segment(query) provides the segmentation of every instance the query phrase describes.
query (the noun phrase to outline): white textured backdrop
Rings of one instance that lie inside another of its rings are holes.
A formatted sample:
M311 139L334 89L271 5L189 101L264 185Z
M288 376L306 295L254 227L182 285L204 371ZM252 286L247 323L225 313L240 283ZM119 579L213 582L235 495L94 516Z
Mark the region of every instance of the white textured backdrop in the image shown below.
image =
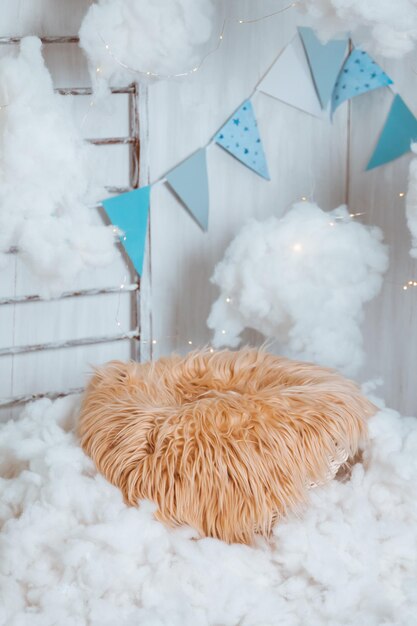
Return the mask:
M405 191L409 157L368 174L363 171L387 112L392 96L387 89L354 100L349 117L347 106L341 107L332 126L289 107L265 95L255 95L254 103L273 181L265 182L217 147L210 148L208 159L211 201L209 234L203 234L170 192L160 185L152 193L149 265L151 288L143 297L144 345L153 345L154 356L205 344L211 339L205 321L216 292L208 280L232 237L248 218L281 214L292 202L304 196L315 199L326 210L348 201L353 212L365 212L364 221L380 225L391 248L391 264L381 296L368 309L366 324L367 365L362 378L384 378L383 394L389 404L408 414L417 410L413 389L415 357L417 290L402 291L403 283L417 276L415 262L408 256L409 240L404 214L404 199L398 195ZM241 103L286 43L293 37L299 17L292 10L260 23L241 25L235 22L226 28L224 46L205 63L201 71L184 81L151 85L148 95L148 120L143 102L144 133L149 137L148 145L143 145L142 176L152 181L206 142L231 112ZM0 345L8 346L115 332L119 296L5 307L0 310ZM39 354L0 358L0 397L29 392L53 390L82 384L90 363L129 356L128 344L108 344L96 347L70 349ZM0 34L75 34L88 4L85 0L37 2L36 15L29 0L2 0ZM88 83L85 61L75 45L48 46L44 52L57 86L81 86ZM383 64L412 110L417 113L414 95L417 82L413 58ZM85 136L126 134L127 110L122 98L111 115L90 119L85 125ZM7 270L0 272L0 296L36 292L36 284L13 257ZM123 184L126 171L126 156L120 149L109 149L101 165L107 184ZM122 259L110 269L84 275L77 286L116 285L125 280L126 272ZM275 0L234 0L235 13L245 17L267 13L281 5ZM129 327L128 296L121 296L119 319L123 327Z

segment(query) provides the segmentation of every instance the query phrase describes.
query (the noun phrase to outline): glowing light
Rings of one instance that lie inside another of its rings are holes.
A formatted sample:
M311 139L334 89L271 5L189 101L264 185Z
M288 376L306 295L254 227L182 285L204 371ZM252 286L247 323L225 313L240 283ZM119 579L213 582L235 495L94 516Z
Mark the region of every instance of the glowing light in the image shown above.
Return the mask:
M214 353L214 349L212 348L211 347L209 351L211 352L209 353Z
M223 333L221 334L226 334L226 330L223 329L221 332Z
M407 290L408 289L407 285L404 285L403 288L403 290Z
M152 342L153 345L156 345L157 344L157 340L155 339L153 339Z
M96 68L96 73L99 73L101 70L101 68L99 67Z
M300 199L303 201L307 201L307 197L304 196Z
M189 345L192 345L193 342L190 340L188 342Z
M303 249L302 244L298 243L297 243L293 245L293 250L296 252L301 252Z
M227 297L226 300L227 303L230 303L231 302L231 298Z
M404 197L405 196L405 192L400 192L399 195L399 197Z

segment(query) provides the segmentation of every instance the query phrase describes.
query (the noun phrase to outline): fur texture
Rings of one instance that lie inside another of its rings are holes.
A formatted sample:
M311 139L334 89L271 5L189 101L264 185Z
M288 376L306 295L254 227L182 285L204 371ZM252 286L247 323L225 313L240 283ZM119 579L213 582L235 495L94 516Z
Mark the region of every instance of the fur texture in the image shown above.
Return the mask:
M97 370L86 391L79 421L81 445L107 479L122 490L126 502L135 506L139 499L148 499L158 504L157 518L171 525L187 524L196 528L204 536L213 536L229 542L251 543L256 532L268 536L275 521L306 501L309 486L325 482L332 477L343 459L355 455L366 437L366 418L375 412L373 405L362 395L354 383L327 369L274 356L255 348L238 351L196 352L183 357L176 356L145 364L112 362Z

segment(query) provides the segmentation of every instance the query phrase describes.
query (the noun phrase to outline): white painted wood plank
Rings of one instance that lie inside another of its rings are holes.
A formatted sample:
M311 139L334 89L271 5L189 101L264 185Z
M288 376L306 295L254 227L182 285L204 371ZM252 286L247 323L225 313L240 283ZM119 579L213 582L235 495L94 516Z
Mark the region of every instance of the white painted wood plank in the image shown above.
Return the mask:
M152 290L153 336L156 356L201 346L211 341L205 321L217 291L209 282L216 263L221 259L227 246L247 219L254 217L262 219L274 214L278 215L303 196L315 198L323 208L330 209L345 201L346 185L346 113L340 115L333 126L294 109L263 94L257 94L253 100L270 167L272 182L266 182L244 167L219 147L210 148L208 158L210 186L210 222L208 234L203 233L168 189L161 186L152 191ZM254 25L241 26L235 23L227 28L224 46L212 56L197 74L183 82L158 84L149 87L151 180L157 178L195 150L205 144L228 117L252 91L253 87L281 50L295 34L296 16L288 13ZM235 2L233 8L243 10L243 15L253 13L253 2Z
M402 291L404 283L417 276L417 263L409 256L410 238L405 221L405 198L398 195L406 191L410 157L406 156L390 164L369 172L364 171L381 131L394 96L389 89L382 89L356 99L352 103L351 147L349 195L351 210L365 212L364 220L381 228L390 247L390 267L385 279L381 295L368 306L364 330L365 334L366 364L362 375L362 379L381 378L384 383L380 393L388 404L407 414L415 414L417 407L414 380L416 358L413 346L417 344L417 290ZM403 61L392 61L383 65L395 81L398 90L416 115L417 111L414 97L417 81L409 65Z

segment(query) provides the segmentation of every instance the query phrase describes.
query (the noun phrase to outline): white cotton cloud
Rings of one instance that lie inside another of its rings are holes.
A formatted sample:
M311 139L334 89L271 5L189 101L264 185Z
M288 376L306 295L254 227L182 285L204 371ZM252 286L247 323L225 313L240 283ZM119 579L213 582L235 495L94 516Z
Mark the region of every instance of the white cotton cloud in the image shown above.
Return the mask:
M351 31L355 36L356 32L363 41L369 43L370 47L378 53L388 57L399 58L414 49L417 39L417 0L304 0L301 4L310 15L318 19L314 25L326 37L331 37L343 31Z
M96 92L110 84L115 85L129 84L134 80L146 79L146 73L165 75L177 74L190 71L199 64L208 51L207 46L211 39L216 8L213 0L124 0L101 0L96 4L91 6L82 23L80 31L80 44L87 55Z
M296 205L281 218L272 217L264 222L253 221L246 225L230 245L223 260L217 265L212 280L220 289L220 296L213 306L208 321L208 326L214 330L213 345L236 347L245 328L255 329L266 337L275 339L281 352L289 356L336 368L349 375L356 375L363 362L363 340L361 330L364 304L376 296L381 288L383 274L388 267L388 254L379 229L366 227L351 217L344 206L327 213L314 204L303 202Z
M126 506L118 489L97 474L90 459L81 450L74 431L77 407L71 398L54 402L42 401L29 406L19 418L0 425L0 588L2 592L0 624L40 626L134 626L208 626L221 625L274 626L413 626L417 612L417 560L416 539L417 517L417 420L384 409L370 420L370 439L363 464L354 465L352 477L345 482L334 481L310 492L311 500L305 511L276 525L270 542L259 541L257 546L228 545L215 539L196 540L196 532L188 528L168 529L152 517L153 506L144 501L136 508Z
M44 296L71 286L77 274L86 267L106 265L113 260L116 253L113 230L101 222L96 210L88 207L97 201L103 192L95 183L97 175L94 168L96 148L85 143L80 136L65 98L54 93L52 81L42 59L40 39L29 37L22 40L20 52L17 56L3 58L0 62L0 103L6 105L0 112L0 252L5 253L14 247L33 272L41 279Z
M412 238L412 246L410 250L410 256L417 259L417 158L415 158L410 163L408 188L406 200L406 215L408 227ZM417 155L417 145L415 142L411 147L413 152Z

